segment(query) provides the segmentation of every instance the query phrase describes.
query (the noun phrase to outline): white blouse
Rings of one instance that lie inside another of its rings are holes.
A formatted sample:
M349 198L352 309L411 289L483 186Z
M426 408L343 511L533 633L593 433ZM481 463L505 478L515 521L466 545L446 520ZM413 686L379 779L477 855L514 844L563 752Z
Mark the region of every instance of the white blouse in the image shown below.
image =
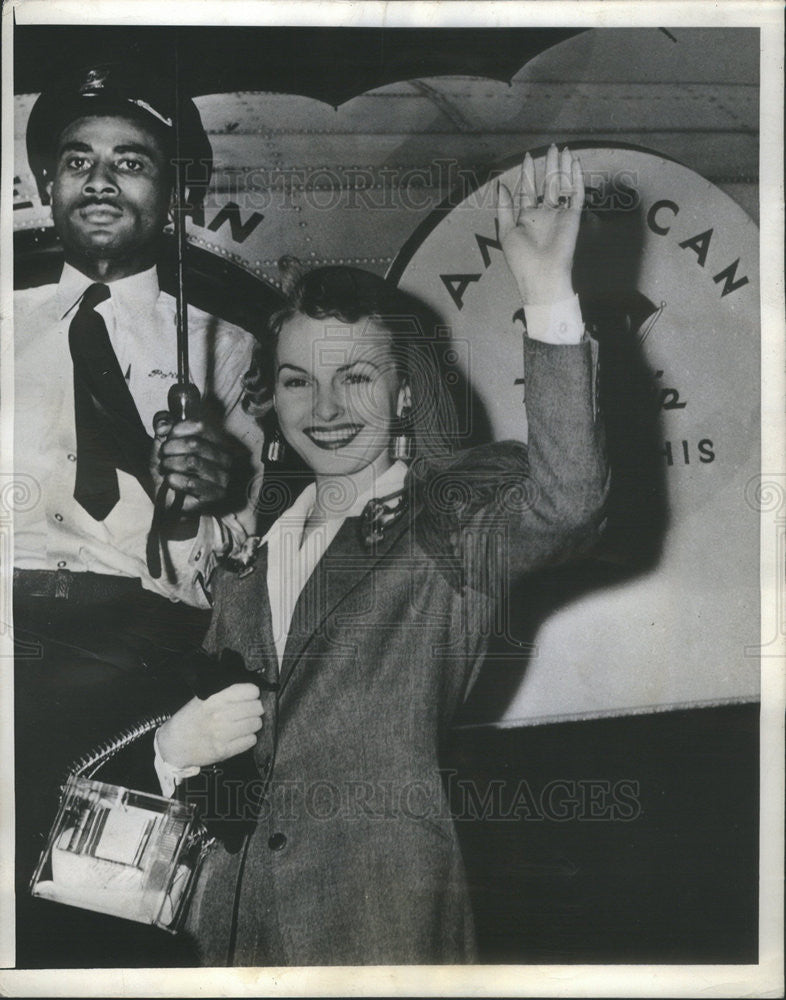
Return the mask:
M316 485L311 483L289 508L276 520L259 545L267 545L267 586L275 645L280 666L282 662L287 639L297 601L318 563L348 517L359 516L370 500L386 496L402 489L408 468L404 461L397 461L375 479L368 489L354 497L347 508L345 498L341 498L342 514L319 524L303 538L305 525L313 510L316 498ZM346 478L346 488L352 489L352 481Z

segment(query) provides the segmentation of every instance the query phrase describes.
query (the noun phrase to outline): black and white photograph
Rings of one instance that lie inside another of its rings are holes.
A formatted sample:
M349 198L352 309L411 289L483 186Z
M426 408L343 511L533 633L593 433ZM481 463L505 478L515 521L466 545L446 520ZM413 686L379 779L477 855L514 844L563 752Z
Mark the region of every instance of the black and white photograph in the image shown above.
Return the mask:
M784 460L783 7L773 2L243 3L11 0L2 5L2 169L0 301L0 698L3 768L0 802L0 993L11 996L258 995L782 996L786 467Z

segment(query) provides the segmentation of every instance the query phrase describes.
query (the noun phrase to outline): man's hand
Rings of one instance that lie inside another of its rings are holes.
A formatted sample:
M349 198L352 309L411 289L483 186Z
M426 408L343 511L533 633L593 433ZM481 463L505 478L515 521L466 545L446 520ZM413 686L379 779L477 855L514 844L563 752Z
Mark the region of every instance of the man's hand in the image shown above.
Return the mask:
M156 490L162 481L185 494L183 513L192 513L221 502L227 496L232 460L226 437L203 421L183 421L175 424L169 411L158 411L153 420L155 439L152 469Z
M262 727L263 710L258 688L253 683L236 683L203 700L195 697L158 729L158 746L162 759L173 767L207 766L227 759L252 748L256 742L256 734Z
M559 152L554 144L547 151L544 176L537 178L533 158L527 153L522 164L519 184L514 197L504 184L499 184L497 208L500 238L507 263L518 285L524 304L549 304L571 297L573 293L571 274L581 213L585 196L583 175L580 163L566 148Z

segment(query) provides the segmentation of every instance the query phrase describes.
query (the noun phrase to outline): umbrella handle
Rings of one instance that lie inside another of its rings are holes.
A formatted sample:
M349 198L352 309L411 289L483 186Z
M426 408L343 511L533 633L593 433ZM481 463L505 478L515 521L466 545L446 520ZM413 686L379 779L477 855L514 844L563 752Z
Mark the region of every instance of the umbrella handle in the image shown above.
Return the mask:
M169 555L167 544L167 527L179 520L186 495L182 490L172 489L173 497L171 504L167 505L167 496L171 489L164 481L159 487L155 497L153 515L147 539L146 556L148 571L152 578L159 579L162 573L162 561L165 566L168 581L174 585L177 581L177 573ZM170 387L168 394L168 408L176 423L198 419L201 399L198 388L191 383L177 382Z
M168 392L167 400L168 408L176 423L185 420L198 420L201 399L199 389L193 384L179 381L171 386Z

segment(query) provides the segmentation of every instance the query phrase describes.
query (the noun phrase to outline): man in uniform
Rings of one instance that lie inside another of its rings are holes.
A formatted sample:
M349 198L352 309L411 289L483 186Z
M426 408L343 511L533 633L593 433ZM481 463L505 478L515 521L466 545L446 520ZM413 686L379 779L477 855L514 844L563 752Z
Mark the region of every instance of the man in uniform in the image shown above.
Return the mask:
M257 426L240 408L241 378L249 366L253 339L249 333L189 307L190 379L202 393L200 419L175 424L163 411L177 367L175 298L161 291L157 274L162 232L172 215L176 120L173 84L155 79L146 69L114 64L89 66L40 96L32 110L27 131L28 156L44 202L51 201L54 224L65 254L60 282L15 293L15 473L26 487L27 499L16 506L14 578L18 902L24 893L57 803L56 790L69 761L140 715L162 707L166 660L179 650L197 644L206 628L210 573L220 557L238 549L254 526L254 494L262 445ZM189 99L180 103L180 155L191 163L187 197L193 206L204 195L212 164L211 150L195 105ZM156 494L162 483L185 494L182 515L168 522L161 550L153 538L152 556L163 555L163 571L146 550ZM25 933L18 940L20 964L24 964Z

